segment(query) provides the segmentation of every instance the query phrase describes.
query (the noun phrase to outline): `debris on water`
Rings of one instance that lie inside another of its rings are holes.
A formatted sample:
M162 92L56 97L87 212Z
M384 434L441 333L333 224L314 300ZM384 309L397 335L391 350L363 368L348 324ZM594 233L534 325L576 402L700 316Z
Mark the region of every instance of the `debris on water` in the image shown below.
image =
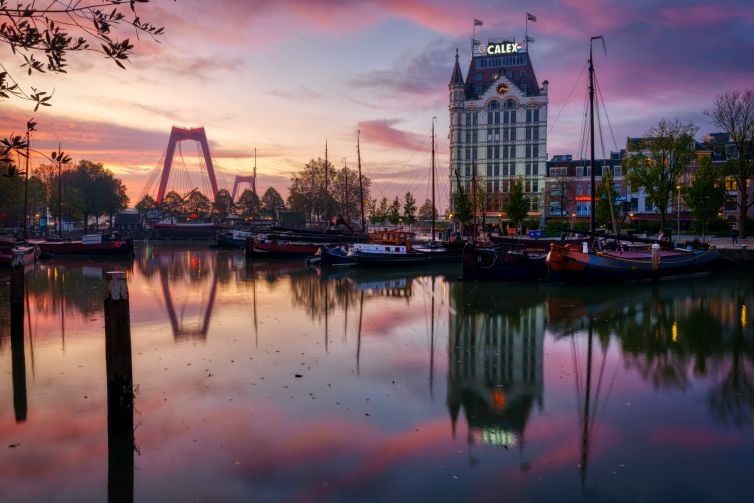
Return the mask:
M294 376L297 378L301 378L303 377L302 374L295 374Z

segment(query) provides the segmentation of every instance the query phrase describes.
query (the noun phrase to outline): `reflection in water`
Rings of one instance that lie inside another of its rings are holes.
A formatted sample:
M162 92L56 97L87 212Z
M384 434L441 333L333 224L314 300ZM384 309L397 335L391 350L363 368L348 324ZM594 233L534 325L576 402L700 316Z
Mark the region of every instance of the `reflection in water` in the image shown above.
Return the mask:
M492 284L463 282L452 285L451 304L456 314L451 316L450 329L447 401L455 434L459 412L463 409L468 427L468 443L523 448L526 425L535 402L541 410L543 397L543 358L545 307L541 301L543 295L537 289L513 284L503 296ZM527 464L522 462L521 468L526 470Z
M0 355L11 369L0 382L0 425L11 448L0 450L0 485L15 488L8 500L102 500L114 491L139 500L439 500L462 498L528 500L645 500L744 499L752 467L754 387L754 335L749 318L754 307L754 281L742 276L593 288L456 282L457 269L422 271L317 270L296 262L247 262L242 254L162 246L141 248L134 263L42 262L27 274L28 307L20 337L10 330L7 287L0 288ZM140 391L135 403L106 401L102 302L105 271L125 269L132 298L133 383ZM717 468L710 477L704 460L714 457Z

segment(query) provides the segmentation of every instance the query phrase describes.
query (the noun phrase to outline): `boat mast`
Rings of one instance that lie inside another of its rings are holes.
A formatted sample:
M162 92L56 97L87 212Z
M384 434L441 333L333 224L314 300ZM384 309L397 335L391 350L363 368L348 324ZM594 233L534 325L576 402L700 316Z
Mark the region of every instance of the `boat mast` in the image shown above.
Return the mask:
M324 183L325 183L324 198L324 215L326 222L328 218L328 158L327 143L326 139L325 150Z
M365 218L364 209L364 202L363 187L361 169L360 146L359 140L360 134L360 130L357 130L357 154L358 164L359 184L360 206L361 214L361 218L362 232L366 232Z
M590 195L590 225L589 230L594 233L596 226L596 217L595 213L596 209L595 196L595 177L594 166L595 162L594 129L594 71L592 53L592 46L591 42L597 37L593 37L590 41L589 68L589 99L590 121L590 186L591 190Z
M432 152L431 156L432 190L432 212L431 243L434 247L435 237L435 135L434 124L437 117L433 117L432 122Z
M601 36L593 36L590 40L589 65L589 88L590 132L590 186L591 190L590 207L590 226L589 230L593 233L596 229L596 211L595 190L596 186L595 177L595 145L594 141L595 137L594 122L594 70L592 52L592 42L598 39L602 39L604 46L604 38Z

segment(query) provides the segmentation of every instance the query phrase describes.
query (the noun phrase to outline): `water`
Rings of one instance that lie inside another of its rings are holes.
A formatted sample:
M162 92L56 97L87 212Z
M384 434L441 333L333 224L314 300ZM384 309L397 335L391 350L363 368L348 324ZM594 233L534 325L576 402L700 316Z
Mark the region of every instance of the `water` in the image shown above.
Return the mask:
M45 261L27 274L28 307L23 345L11 342L7 277L0 288L0 426L5 445L0 445L0 484L3 501L102 501L109 497L151 501L715 501L752 498L754 373L754 338L749 321L754 303L753 279L742 274L624 286L576 287L457 282L455 267L425 271L336 271L325 275L298 262L248 263L239 252L172 248L161 245L139 249L134 262ZM106 270L126 270L130 297L133 366L135 451L108 435L103 302Z

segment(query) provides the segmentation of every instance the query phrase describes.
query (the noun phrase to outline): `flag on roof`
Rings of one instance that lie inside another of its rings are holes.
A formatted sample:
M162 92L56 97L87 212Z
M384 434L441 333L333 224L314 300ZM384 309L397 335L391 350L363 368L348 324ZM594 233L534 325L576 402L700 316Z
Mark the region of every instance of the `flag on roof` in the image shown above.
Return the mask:
M536 22L537 20L536 16L529 13L527 13L527 20L529 21Z

